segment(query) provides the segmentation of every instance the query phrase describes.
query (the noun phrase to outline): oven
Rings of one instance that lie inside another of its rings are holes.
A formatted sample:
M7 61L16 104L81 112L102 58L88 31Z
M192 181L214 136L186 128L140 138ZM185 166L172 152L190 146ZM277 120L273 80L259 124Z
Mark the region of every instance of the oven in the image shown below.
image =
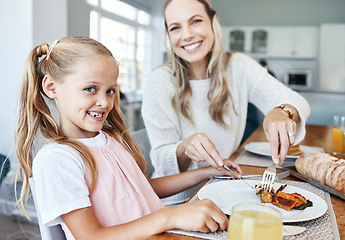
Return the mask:
M312 71L309 69L290 69L285 73L284 80L284 84L288 86L292 89L297 90L310 90L312 87Z

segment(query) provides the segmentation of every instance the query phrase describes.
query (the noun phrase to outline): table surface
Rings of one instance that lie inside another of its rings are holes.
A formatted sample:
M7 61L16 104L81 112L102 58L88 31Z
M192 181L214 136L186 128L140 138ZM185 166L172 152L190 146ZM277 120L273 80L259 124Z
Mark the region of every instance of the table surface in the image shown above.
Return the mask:
M302 145L320 147L324 148L326 153L332 153L332 127L328 126L308 125L306 127L306 134L305 138L301 143ZM337 221L340 237L340 239L345 239L345 201L335 196L331 195L331 199L333 208ZM231 160L235 161L238 156L244 151L244 145L250 142L267 141L263 130L261 125L239 148L231 157ZM198 238L170 233L162 233L151 237L150 240L166 240L183 239L187 240L200 239ZM244 174L263 174L265 168L260 167L246 166L241 166ZM302 181L292 176L288 176L283 180ZM277 169L277 173L284 170ZM342 158L341 156L337 156L335 157Z

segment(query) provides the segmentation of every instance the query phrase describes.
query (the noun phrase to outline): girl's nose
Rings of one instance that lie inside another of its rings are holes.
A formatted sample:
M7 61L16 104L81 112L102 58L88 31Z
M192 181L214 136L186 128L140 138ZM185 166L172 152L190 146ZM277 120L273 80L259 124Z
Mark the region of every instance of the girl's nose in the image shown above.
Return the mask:
M96 105L99 106L104 107L108 107L109 104L107 96L102 94L99 94L97 97Z

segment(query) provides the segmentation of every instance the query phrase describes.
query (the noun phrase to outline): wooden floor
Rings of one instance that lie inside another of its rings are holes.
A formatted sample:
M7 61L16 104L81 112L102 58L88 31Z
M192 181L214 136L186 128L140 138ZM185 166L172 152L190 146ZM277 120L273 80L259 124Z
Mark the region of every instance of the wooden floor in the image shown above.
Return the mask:
M0 214L0 240L39 240L41 239L38 225L30 223L27 222L19 219L16 219L13 217Z

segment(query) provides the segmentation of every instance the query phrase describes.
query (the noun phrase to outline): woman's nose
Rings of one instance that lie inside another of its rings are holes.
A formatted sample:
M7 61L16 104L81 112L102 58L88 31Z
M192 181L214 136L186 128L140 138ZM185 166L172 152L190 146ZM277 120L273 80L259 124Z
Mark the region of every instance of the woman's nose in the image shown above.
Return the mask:
M186 39L184 40L192 38L194 35L194 33L191 27L189 25L188 27L184 27L183 30L183 39Z

